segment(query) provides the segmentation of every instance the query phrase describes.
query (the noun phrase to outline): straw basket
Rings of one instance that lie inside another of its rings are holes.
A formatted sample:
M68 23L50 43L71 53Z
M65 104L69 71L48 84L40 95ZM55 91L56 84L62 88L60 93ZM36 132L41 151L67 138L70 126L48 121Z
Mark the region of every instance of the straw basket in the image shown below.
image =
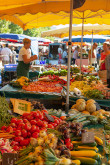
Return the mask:
M99 73L99 78L103 81L105 81L103 82L107 81L107 70L101 70L103 71L99 71L98 75Z

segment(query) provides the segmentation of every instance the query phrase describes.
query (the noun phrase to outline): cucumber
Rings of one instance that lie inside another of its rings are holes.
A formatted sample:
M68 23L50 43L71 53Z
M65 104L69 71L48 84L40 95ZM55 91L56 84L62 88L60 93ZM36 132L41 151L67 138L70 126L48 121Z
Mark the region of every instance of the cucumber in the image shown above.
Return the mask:
M78 122L81 122L86 120L86 117L81 118L74 121Z
M81 157L71 157L72 159L76 159L81 161L81 165L98 165L98 164L97 160L91 158Z
M82 122L81 122L83 126L85 126L91 123L91 121L87 120Z
M76 117L80 116L80 113L76 114L78 115L74 114L76 115L72 115L65 120L69 121L73 121Z
M97 153L96 156L92 157L94 159L98 161L102 159L100 157Z

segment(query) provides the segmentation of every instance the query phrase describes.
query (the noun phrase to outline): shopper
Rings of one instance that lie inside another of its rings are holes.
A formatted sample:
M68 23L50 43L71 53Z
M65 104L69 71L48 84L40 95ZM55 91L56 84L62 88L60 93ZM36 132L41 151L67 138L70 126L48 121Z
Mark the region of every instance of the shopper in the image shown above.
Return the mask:
M68 64L67 63L67 49L65 49L63 53L63 59L64 63Z
M74 65L76 61L76 59L77 59L79 54L80 48L78 45L75 49L75 51L73 53L72 64Z
M110 87L110 54L108 54L105 59L105 64L107 72L107 85L109 89Z
M62 59L63 51L62 45L60 45L58 49L59 60L58 63L61 64L62 63Z
M12 62L12 51L8 48L8 44L6 44L6 47L1 50L2 62L3 65L8 64Z
M12 64L16 64L16 56L17 54L14 47L12 47Z
M35 60L37 59L37 55L35 55L31 56L31 49L30 48L31 44L31 40L27 38L23 39L23 42L24 46L20 49L19 53L18 62L19 60L17 70L17 76L20 77L22 76L29 77L29 73L30 63Z
M98 45L97 43L94 43L92 47L92 53L91 55L91 50L89 50L89 55L88 53L89 60L89 64L95 66L95 65L97 62L96 50Z

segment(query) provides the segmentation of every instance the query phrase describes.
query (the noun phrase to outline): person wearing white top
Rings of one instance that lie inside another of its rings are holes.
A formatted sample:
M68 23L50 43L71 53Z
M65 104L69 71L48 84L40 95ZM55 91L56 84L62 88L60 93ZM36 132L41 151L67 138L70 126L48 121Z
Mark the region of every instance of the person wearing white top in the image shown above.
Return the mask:
M19 54L18 60L19 62L18 61L17 72L17 77L23 77L21 76L29 77L29 73L30 63L35 60L37 59L37 55L35 55L31 56L31 49L30 48L31 44L31 40L27 38L23 39L23 42L24 46L20 49Z
M8 48L8 44L6 44L6 47L1 50L2 62L3 65L11 63L12 59L12 51Z

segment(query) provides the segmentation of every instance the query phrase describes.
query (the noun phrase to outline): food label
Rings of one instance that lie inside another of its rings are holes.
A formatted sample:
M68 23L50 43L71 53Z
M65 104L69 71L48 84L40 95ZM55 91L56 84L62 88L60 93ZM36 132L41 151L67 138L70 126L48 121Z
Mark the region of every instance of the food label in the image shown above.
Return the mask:
M16 114L17 113L21 115L25 112L30 112L31 110L31 102L25 101L26 100L14 99L10 99L13 105L13 110Z
M85 144L90 143L94 143L95 141L94 137L94 133L92 132L84 132L86 133L82 133L82 143Z
M15 163L18 159L18 154L16 153L4 153L3 155L3 159L2 164L5 165L15 165Z

